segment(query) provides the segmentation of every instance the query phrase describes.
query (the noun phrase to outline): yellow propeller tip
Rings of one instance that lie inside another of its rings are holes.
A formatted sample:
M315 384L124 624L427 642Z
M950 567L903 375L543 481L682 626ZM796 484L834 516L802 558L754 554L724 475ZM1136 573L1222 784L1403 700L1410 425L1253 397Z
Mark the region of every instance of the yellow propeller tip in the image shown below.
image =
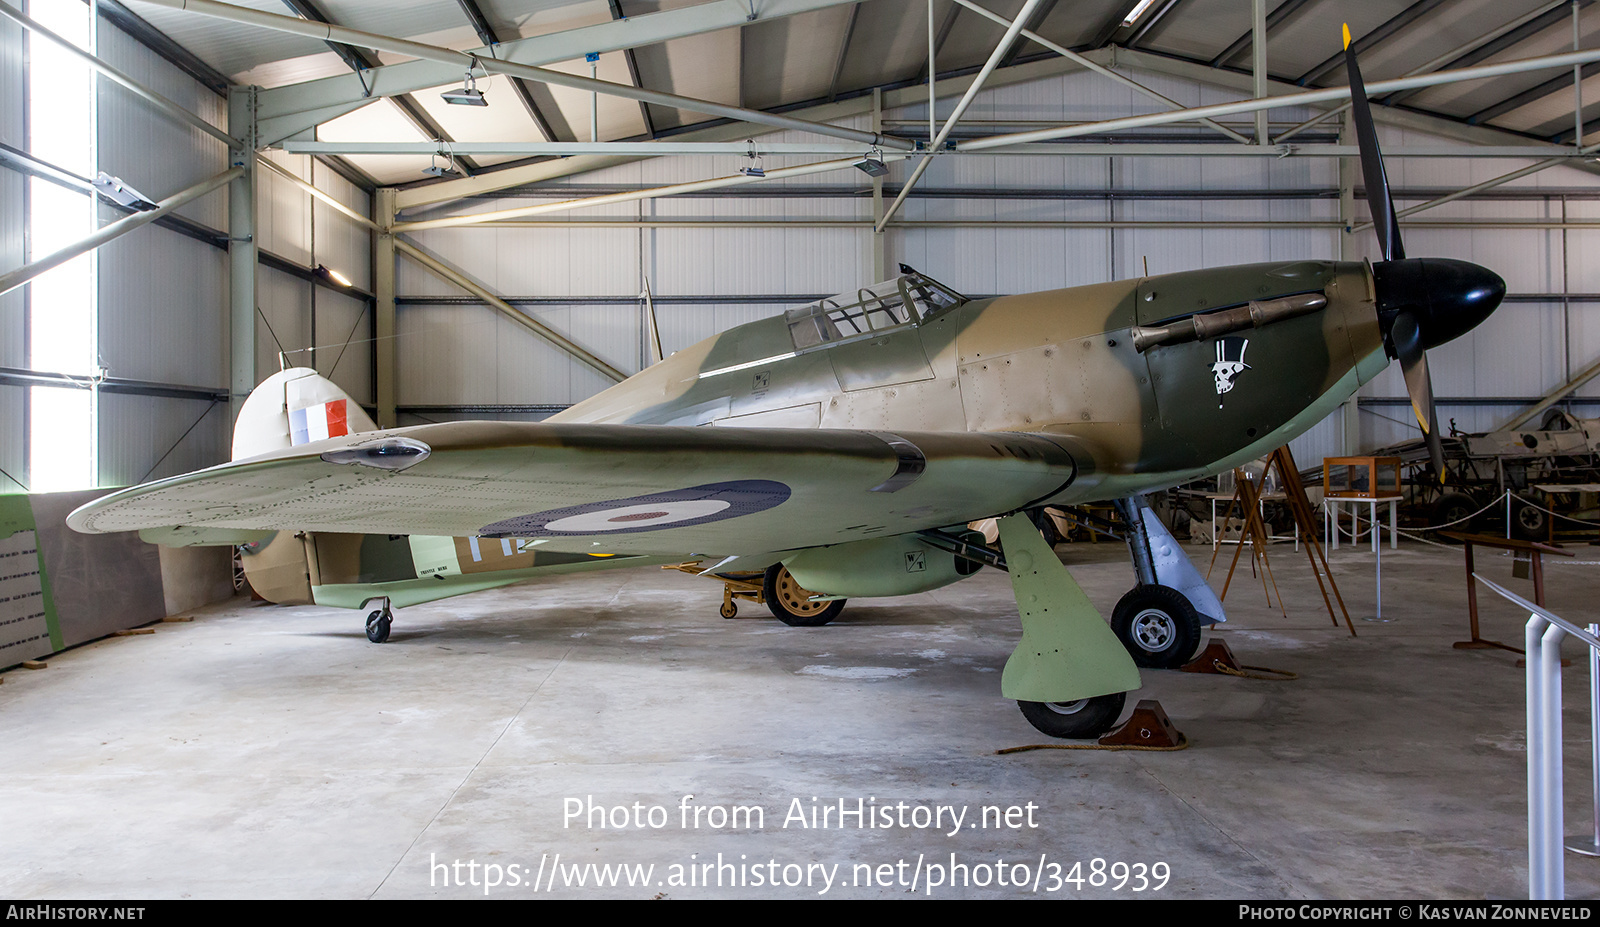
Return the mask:
M1343 40L1344 48L1347 49L1350 47L1352 40L1350 31L1347 23L1343 25Z

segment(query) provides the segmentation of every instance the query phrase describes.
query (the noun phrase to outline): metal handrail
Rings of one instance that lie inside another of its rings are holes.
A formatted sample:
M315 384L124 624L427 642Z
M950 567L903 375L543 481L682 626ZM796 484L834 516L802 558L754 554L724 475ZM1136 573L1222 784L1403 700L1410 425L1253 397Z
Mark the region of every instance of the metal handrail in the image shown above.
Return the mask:
M1473 577L1504 598L1526 610L1530 616L1525 626L1528 797L1529 897L1533 900L1557 900L1564 899L1562 721L1560 646L1564 637L1573 636L1590 647L1591 685L1591 725L1600 717L1600 637L1475 573ZM1596 787L1600 790L1600 754L1596 754ZM1600 838L1600 810L1597 810L1597 834Z

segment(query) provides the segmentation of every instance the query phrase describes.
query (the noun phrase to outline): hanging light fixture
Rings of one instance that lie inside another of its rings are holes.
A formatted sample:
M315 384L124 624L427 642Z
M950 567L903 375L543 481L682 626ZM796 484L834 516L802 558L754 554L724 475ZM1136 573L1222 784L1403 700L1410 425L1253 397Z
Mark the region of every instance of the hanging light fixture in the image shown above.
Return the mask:
M423 174L441 178L457 178L463 176L462 172L455 167L452 157L448 154L443 154L439 152L435 152L430 155L430 165L422 170ZM442 155L445 159L445 163L441 166L437 160Z
M886 175L889 170L882 158L882 151L875 146L861 159L855 162L853 166L870 177L880 177Z
M465 75L463 88L445 91L440 95L446 103L457 105L484 106L488 105L483 93L476 88L473 68L469 67ZM473 61L476 66L478 61L474 56Z
M761 159L756 150L753 139L748 139L747 143L749 147L747 156L750 160L750 164L739 169L739 173L749 177L760 178L765 177L765 172L763 168Z

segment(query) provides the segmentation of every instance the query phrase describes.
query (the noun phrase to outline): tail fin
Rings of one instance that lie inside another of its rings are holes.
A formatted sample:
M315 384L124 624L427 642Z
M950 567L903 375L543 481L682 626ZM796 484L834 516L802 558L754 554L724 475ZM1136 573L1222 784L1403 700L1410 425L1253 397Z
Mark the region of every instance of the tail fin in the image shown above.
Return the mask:
M231 459L238 460L326 438L378 430L376 425L360 406L335 384L308 368L289 368L273 375L257 386L243 404L234 431Z

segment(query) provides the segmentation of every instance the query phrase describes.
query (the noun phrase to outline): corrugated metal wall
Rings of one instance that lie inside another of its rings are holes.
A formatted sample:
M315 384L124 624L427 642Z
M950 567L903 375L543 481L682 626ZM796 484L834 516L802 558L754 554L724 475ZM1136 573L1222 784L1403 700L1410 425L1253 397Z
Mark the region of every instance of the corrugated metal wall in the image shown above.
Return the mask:
M22 29L6 19L0 22L0 142L18 148L24 148L25 137ZM20 490L25 461L25 390L17 387L0 387L0 471L0 493ZM0 169L0 266L8 269L21 265L25 255L24 232L27 222L24 208L26 177L16 172ZM24 291L20 288L0 297L0 366L25 367L25 326Z
M99 359L109 376L214 389L227 387L227 256L224 250L166 228L149 224L98 249ZM101 394L99 421L99 481L104 486L131 484L146 478L184 473L225 459L230 434L226 405L202 400ZM151 200L160 200L226 169L226 148L213 137L160 111L122 86L101 78L97 83L98 161L100 169L127 182ZM225 101L136 41L102 20L97 35L99 56L137 81L216 124L225 124ZM212 229L226 229L226 191L222 189L185 206L178 214ZM102 204L100 222L112 221L122 213Z
M862 228L434 229L415 238L507 298L632 295L650 279L667 352L729 327L783 310L771 299L741 304L674 302L671 297L810 295L850 290L871 278L871 234ZM1340 216L1337 198L1031 199L980 195L997 189L1152 191L1337 189L1339 165L1330 158L1119 158L1006 156L940 159L919 183L924 189L973 189L975 197L909 198L899 218L912 221L1224 220L1335 221ZM887 266L904 261L970 294L1025 292L1140 276L1147 258L1153 274L1235 263L1339 258L1342 234L1330 228L1210 229L915 228L889 232ZM464 295L403 259L399 276L399 402L401 406L483 403L566 405L607 384L605 380L485 307L404 304L404 298ZM1431 353L1437 396L1535 398L1600 356L1600 301L1510 302L1476 332ZM1415 230L1406 232L1408 253L1475 260L1501 271L1516 294L1600 293L1600 262L1588 256L1600 232L1514 229ZM1157 103L1092 74L1076 73L982 93L966 121L1078 121L1159 109ZM871 198L728 198L668 198L540 218L868 219ZM627 372L639 368L642 316L635 305L540 305L529 310ZM729 174L745 163L740 157L644 160L571 179L574 184L658 185ZM1496 159L1389 159L1393 187L1461 187L1514 170L1525 162ZM1462 201L1428 212L1426 218L1561 218L1563 203L1548 198ZM1416 436L1408 405L1368 403L1360 414L1360 441L1369 448ZM1296 457L1308 463L1343 451L1344 426L1339 412L1294 443ZM1162 75L1140 74L1134 77L1187 106L1235 99L1229 92ZM1515 404L1440 406L1441 421L1468 430L1492 429L1520 406ZM1522 189L1596 187L1600 180L1585 172L1556 167L1512 183ZM849 171L768 182L766 188L870 187L863 175ZM1396 366L1362 391L1369 398L1403 400L1405 388ZM1450 140L1383 127L1384 145L1451 145ZM1600 201L1573 199L1563 207L1571 218L1600 218ZM885 114L888 119L926 120L926 106L909 106ZM538 199L475 203L472 211L538 203ZM1368 233L1356 237L1357 251L1376 258L1376 240ZM768 169L817 159L794 156L763 158ZM1297 121L1310 113L1282 111L1273 120ZM909 173L903 162L891 166L891 183ZM780 133L763 140L798 141L804 137ZM1600 399L1600 382L1579 393Z

